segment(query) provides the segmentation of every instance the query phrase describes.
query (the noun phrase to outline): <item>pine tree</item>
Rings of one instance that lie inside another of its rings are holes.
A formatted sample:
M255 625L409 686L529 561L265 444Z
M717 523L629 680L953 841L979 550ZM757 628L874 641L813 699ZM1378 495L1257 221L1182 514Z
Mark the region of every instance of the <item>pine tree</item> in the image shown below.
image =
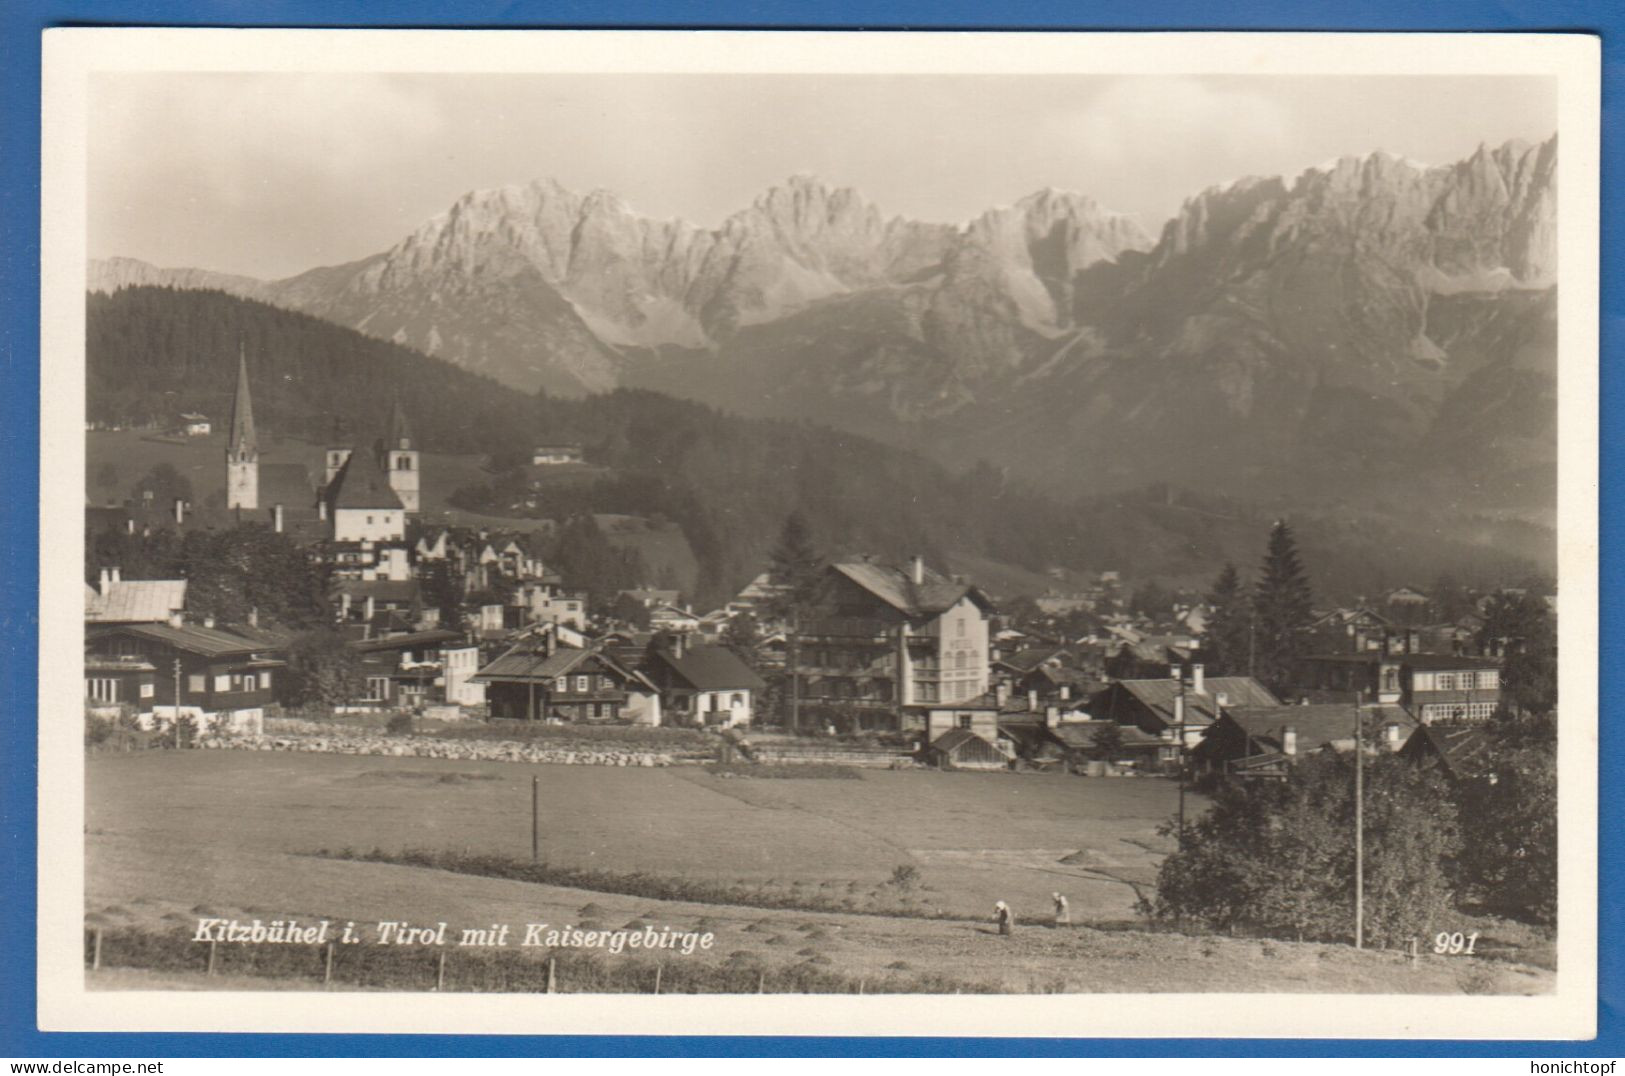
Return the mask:
M785 519L778 541L770 555L770 581L784 589L770 607L774 615L789 623L787 722L793 730L800 727L799 648L799 634L801 617L815 590L822 561L815 548L807 522L799 511L792 511Z
M1212 611L1206 623L1202 641L1203 657L1210 675L1226 676L1251 675L1251 638L1253 613L1245 587L1234 565L1227 563L1205 599Z
M822 565L822 559L815 547L809 526L800 511L792 511L785 519L777 543L770 554L770 580L777 586L788 588L782 601L785 613L804 606L810 598Z
M1279 520L1272 530L1254 594L1254 674L1273 691L1282 692L1291 684L1294 660L1299 655L1304 633L1312 619L1310 585L1300 561L1294 537L1285 522Z

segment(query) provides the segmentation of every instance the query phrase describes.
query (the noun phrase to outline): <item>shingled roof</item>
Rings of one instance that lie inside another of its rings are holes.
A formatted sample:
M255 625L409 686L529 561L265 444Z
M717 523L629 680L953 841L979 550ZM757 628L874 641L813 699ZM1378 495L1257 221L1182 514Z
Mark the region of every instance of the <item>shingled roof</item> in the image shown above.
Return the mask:
M1352 745L1354 716L1352 707L1347 704L1290 706L1238 707L1226 709L1227 716L1243 729L1258 746L1277 752L1281 749L1284 730L1289 727L1295 729L1297 753L1308 753L1330 745ZM1359 717L1367 737L1390 725L1399 725L1402 735L1408 736L1417 726L1416 720L1398 706L1362 707Z
M87 584L85 594L85 620L90 623L166 622L173 613L184 610L188 581L184 580L121 580L109 583L106 594Z
M472 680L483 683L498 681L545 682L571 673L590 659L596 659L627 681L639 683L653 691L654 687L642 674L623 665L601 649L583 649L571 647L559 647L548 653L543 650L520 646L507 651L479 670Z
M763 690L766 683L731 650L722 646L690 646L680 656L674 651L663 648L654 651L651 659L661 661L680 679L696 691L742 690Z
M122 633L153 640L188 652L210 657L221 657L250 654L266 648L263 644L228 631L196 625L184 625L177 627L166 624L133 624L107 630L113 633Z
M1281 702L1257 681L1249 677L1210 677L1205 679L1204 692L1198 693L1187 686L1184 692L1186 724L1207 724L1217 719L1220 707L1218 695L1225 695L1225 708L1250 706L1279 707ZM1119 681L1118 685L1158 716L1166 725L1176 722L1175 700L1181 694L1178 682L1170 678Z

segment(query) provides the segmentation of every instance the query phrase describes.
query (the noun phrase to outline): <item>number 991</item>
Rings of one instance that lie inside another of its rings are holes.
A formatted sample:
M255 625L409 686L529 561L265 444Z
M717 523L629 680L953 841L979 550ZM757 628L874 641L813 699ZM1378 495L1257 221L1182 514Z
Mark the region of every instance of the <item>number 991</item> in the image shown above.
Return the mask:
M1468 934L1458 931L1456 932L1441 932L1436 935L1433 945L1433 953L1441 955L1473 955L1479 932Z

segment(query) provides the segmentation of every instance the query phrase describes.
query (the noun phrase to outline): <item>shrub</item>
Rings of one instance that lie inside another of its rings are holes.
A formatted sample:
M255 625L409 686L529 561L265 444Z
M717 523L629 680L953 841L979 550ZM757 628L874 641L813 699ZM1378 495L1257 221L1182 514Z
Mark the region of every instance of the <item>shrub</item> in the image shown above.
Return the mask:
M405 736L413 734L414 726L412 715L404 713L391 715L386 724L385 730L388 734Z
M906 892L914 888L920 880L918 868L911 864L903 864L895 867L889 880L889 884L902 891Z
M1352 758L1315 756L1296 763L1283 781L1227 781L1217 789L1213 807L1180 836L1179 848L1159 869L1156 900L1146 908L1159 919L1192 919L1214 928L1249 931L1288 939L1345 940L1351 935L1354 903ZM1458 848L1455 813L1441 781L1392 756L1367 765L1364 812L1366 937L1375 945L1401 944L1412 935L1429 935L1450 919L1454 896L1446 871ZM1171 824L1162 831L1177 837Z

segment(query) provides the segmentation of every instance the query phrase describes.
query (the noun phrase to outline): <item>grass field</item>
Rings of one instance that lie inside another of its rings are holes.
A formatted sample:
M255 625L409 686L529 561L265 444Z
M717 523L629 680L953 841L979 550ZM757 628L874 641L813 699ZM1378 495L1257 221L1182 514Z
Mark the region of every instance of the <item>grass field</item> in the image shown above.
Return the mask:
M253 752L155 752L91 758L87 764L87 920L91 925L169 929L208 915L448 922L454 928L531 920L619 927L635 921L716 932L714 959L761 959L778 967L817 954L853 976L906 970L997 983L1010 990L1397 990L1423 992L1550 989L1546 974L1503 964L1428 959L1420 969L1404 968L1394 954L1357 953L1338 947L1024 925L1014 938L1000 938L984 923L663 901L394 865L313 857L316 850L439 848L529 857L530 778L541 777L542 853L551 863L689 877L848 898L854 911L881 911L897 898L886 882L896 866L913 865L920 875L912 895L926 911L985 918L995 899L1007 899L1029 925L1046 918L1050 891L1067 892L1077 921L1129 919L1137 887L1151 883L1162 844L1153 830L1173 809L1174 788L1161 781L1035 775L868 771L861 780L755 781L712 777L699 768L629 769Z

